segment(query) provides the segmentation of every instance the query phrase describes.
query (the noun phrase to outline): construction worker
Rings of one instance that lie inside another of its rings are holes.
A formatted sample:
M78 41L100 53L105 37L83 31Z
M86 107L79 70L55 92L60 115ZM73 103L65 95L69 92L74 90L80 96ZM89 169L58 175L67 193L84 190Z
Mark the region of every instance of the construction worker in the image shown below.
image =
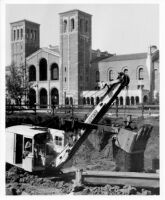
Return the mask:
M25 144L25 149L24 147L25 150L23 154L23 159L25 159L31 151L32 145L32 143L28 140Z

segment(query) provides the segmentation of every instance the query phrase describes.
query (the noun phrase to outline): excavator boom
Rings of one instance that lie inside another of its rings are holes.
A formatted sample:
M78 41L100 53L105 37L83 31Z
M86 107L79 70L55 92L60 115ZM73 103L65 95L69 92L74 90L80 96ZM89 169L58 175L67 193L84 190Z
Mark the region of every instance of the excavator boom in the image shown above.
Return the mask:
M128 86L130 80L128 76L121 72L116 80L108 83L106 83L107 89L107 90L102 98L102 99L100 102L94 109L87 118L84 123L89 124L93 123L97 124L99 121L105 114L109 109L112 104L116 99L118 95L124 87ZM75 153L83 142L88 136L91 132L92 130L88 128L84 128L86 129L81 129L79 134L77 136L73 142L73 144L69 144L69 143L65 146L63 150L55 159L52 164L55 168L60 169L64 163L68 161Z

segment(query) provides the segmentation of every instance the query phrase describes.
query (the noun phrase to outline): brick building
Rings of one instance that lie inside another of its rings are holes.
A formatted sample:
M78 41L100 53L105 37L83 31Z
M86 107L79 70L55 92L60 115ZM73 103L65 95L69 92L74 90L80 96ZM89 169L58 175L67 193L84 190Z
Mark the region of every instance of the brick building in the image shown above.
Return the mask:
M13 63L17 66L25 65L25 58L30 55L34 52L38 50L40 47L40 25L36 23L28 21L29 20L22 20L12 23L11 24L11 59Z
M130 83L128 88L122 91L119 95L119 105L135 105L141 103L149 103L151 99L151 92L150 94L151 88L158 88L158 84L159 80L158 75L152 78L151 78L150 74L153 73L153 56L158 50L150 48L155 52L149 53L148 52L133 54L119 55L115 55L111 57L97 61L94 60L91 65L91 82L90 91L84 91L82 95L84 99L84 102L92 103L94 98L94 103L98 101L101 97L101 91L97 93L93 92L93 96L91 90L94 90L98 88L98 83L101 81L107 82L116 79L118 75L118 72L123 72L129 75L130 79ZM155 62L154 66L159 66Z
M89 89L89 75L91 55L91 26L92 28L91 19L91 15L81 11L77 10L72 10L64 13L60 13L60 42L61 64L61 92L62 102L65 103L66 98L66 103L70 100L75 104L81 103L80 93L84 90Z
M159 52L155 46L150 47L148 52L133 54L120 55L112 54L98 50L92 50L92 37L91 33L92 23L92 16L89 14L76 9L59 14L60 22L60 47L56 46L51 46L43 48L40 48L39 41L40 35L39 24L24 20L17 22L11 23L11 35L12 61L19 65L25 64L29 80L33 85L30 91L30 99L31 103L37 102L42 107L46 107L46 105L51 105L53 101L57 104L88 104L93 105L98 103L102 95L103 95L101 90L99 90L98 83L100 81L110 81L116 78L118 72L122 71L130 76L131 81L128 89L121 92L119 96L119 105L135 105L144 102L148 103L158 96L159 90Z

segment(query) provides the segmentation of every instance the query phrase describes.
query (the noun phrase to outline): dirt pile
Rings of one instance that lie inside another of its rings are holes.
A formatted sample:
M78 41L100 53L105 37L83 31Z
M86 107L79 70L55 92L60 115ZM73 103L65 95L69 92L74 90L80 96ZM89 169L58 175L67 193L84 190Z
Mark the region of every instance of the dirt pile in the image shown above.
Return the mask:
M44 175L37 175L31 174L20 169L16 167L12 167L6 171L6 193L9 195L13 195L30 194L43 194L49 192L47 191L48 187L50 189L51 187L51 193L57 194L60 193L65 193L67 194L71 192L72 188L72 182L65 181L60 177L59 176L55 177L54 176L52 180L48 175L48 177ZM45 193L44 191L45 189Z

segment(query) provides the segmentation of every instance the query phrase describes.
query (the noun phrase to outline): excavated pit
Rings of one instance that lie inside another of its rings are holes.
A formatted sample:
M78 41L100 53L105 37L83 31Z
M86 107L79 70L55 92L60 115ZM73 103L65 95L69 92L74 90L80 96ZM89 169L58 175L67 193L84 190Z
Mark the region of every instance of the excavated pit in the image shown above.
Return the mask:
M92 132L84 142L76 153L69 162L64 165L64 169L65 168L73 166L87 170L98 170L121 171L117 168L115 160L113 160L112 141L111 135L106 132L93 130ZM37 175L31 174L17 168L13 167L8 167L6 170L6 190L8 195L35 194L39 195L42 194L68 194L72 192L73 181L69 180L60 180L60 177L50 178L55 176L53 174L50 176ZM148 141L144 155L144 170L147 172L152 172L153 159L159 159L159 118L153 118L143 119L139 118L134 120L134 124L137 128L146 123L153 125L153 129L151 133L151 136ZM150 190L143 188L135 188L131 186L115 186L108 185L104 186L97 186L99 187L85 186L81 191L77 191L73 194L80 194L84 195L93 194L102 194L117 195L130 194L139 195L144 194L146 195L157 194L160 192L157 190ZM27 117L17 117L8 117L6 121L6 127L22 123L33 124L48 127L55 128L59 128L59 118L55 117L53 118L49 116L45 117L41 116L36 116L32 115ZM101 123L111 125L111 122L117 126L123 125L123 119L107 119L103 119Z

